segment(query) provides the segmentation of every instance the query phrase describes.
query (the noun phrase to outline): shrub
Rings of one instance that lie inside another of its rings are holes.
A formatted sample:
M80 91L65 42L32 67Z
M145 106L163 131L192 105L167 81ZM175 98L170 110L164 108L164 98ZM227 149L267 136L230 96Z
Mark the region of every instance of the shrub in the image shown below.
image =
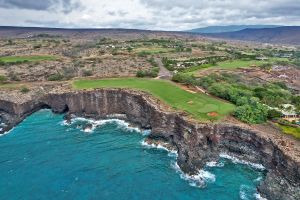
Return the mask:
M38 49L41 48L42 45L41 44L37 44L33 46L34 49Z
M10 72L9 75L8 75L11 81L20 81L20 79L14 72Z
M158 76L159 68L152 68L152 69L151 71L147 71L141 70L137 71L136 76L141 78L144 77L151 77L153 78Z
M146 57L147 55L151 55L151 53L150 52L142 51L138 53L138 56L141 57Z
M88 76L92 76L93 75L93 71L91 70L83 70L83 76L87 77Z
M21 93L27 93L31 90L26 87L23 87L20 89Z
M268 119L274 119L279 118L283 115L282 114L281 112L274 109L270 109L268 112Z
M58 73L56 74L51 75L48 77L48 81L58 81L63 80L64 76Z
M248 123L255 124L266 122L268 115L268 108L264 105L258 102L256 98L251 98L249 104L238 106L234 114L237 118L244 122Z
M2 75L0 75L0 83L2 84L6 82L7 81L7 77L6 77Z
M139 70L138 72L137 70L136 76L139 77L145 77L145 72L143 70Z
M196 79L192 76L186 74L180 73L176 73L178 74L175 74L172 78L173 81L181 83L195 85L196 83Z

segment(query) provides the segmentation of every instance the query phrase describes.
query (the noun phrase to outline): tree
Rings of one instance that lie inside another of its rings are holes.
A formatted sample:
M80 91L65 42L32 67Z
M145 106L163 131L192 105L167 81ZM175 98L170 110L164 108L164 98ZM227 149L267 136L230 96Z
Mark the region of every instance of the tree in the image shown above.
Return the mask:
M279 111L274 109L270 109L268 112L268 119L273 119L280 118L282 115L283 114Z
M254 124L262 123L266 121L267 120L268 112L268 108L264 105L260 103L259 103L257 98L250 98L249 100L249 104L238 106L234 114L237 118L244 122Z

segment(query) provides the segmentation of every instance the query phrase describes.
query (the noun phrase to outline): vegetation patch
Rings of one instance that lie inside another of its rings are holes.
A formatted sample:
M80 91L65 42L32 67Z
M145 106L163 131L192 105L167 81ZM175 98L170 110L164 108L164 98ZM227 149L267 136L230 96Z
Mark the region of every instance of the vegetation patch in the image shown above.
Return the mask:
M268 119L278 118L281 114L271 110L270 107L279 107L284 104L291 104L295 106L297 113L300 109L300 97L292 94L287 88L285 84L281 82L268 83L264 84L248 84L243 82L243 78L237 75L225 73L221 74L211 74L205 77L199 78L183 73L179 73L173 76L174 81L202 87L209 93L213 95L229 101L238 106L234 114L239 119L247 123L262 123Z
M194 118L202 121L215 120L219 120L233 112L235 110L235 106L229 103L224 102L204 94L195 93L195 94L186 91L177 86L176 84L166 80L143 79L131 78L122 78L118 79L112 79L90 80L79 80L74 82L73 84L76 89L101 88L126 88L137 89L148 92L161 100L169 105L175 109L184 111L190 114ZM207 114L211 112L215 112L219 115L213 116ZM188 103L192 101L192 104Z
M300 139L300 127L296 127L288 126L280 124L276 124L277 126L281 128L282 132L286 133L287 134L292 135L298 139Z
M41 61L50 60L56 60L57 58L58 57L47 55L37 55L33 56L10 56L0 57L0 64L19 64L29 62Z

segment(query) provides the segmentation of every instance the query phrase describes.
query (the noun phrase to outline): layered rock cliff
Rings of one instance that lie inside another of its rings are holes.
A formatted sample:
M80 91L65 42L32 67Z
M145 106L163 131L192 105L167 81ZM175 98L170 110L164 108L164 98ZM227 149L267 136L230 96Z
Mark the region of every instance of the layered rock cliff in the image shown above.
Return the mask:
M50 108L55 112L61 113L65 112L69 115L73 114L80 116L95 118L106 118L113 115L126 116L126 120L138 125L142 128L151 128L152 132L149 137L153 139L159 139L170 142L178 151L178 164L184 172L191 174L195 173L209 161L216 161L219 157L219 153L227 153L235 156L241 159L257 163L260 163L268 169L266 178L261 184L258 189L264 196L271 200L283 199L288 200L300 199L300 168L299 155L293 153L293 148L289 152L285 151L275 139L268 135L252 129L238 125L221 123L215 124L204 124L189 120L179 113L167 111L154 99L148 95L137 91L117 89L101 89L90 91L74 91L58 93L50 93L40 98L28 100L21 103L17 103L7 100L0 100L0 109L1 119L7 126L1 131L3 132L8 130L17 124L30 114L42 108Z

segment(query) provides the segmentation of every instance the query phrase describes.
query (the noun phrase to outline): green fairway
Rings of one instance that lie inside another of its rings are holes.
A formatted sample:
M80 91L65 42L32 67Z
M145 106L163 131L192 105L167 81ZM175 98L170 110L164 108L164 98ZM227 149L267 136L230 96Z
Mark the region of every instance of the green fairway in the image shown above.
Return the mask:
M231 61L226 61L218 63L216 67L215 65L216 68L225 69L231 69L247 67L254 65L257 66L270 62L269 61L265 61L251 60L250 60L235 60Z
M9 63L24 62L28 61L27 62L39 61L50 60L54 60L58 58L54 56L42 55L35 55L33 56L10 56L0 57L0 62Z
M121 78L119 79L112 79L90 80L79 80L74 82L73 85L76 89L101 88L126 88L137 89L142 90L148 92L166 103L172 107L177 110L181 110L185 111L190 114L194 118L203 121L214 120L218 120L229 114L234 111L235 107L234 105L219 100L204 94L196 93L194 94L186 91L177 86L176 84L170 81L162 80L147 79L129 78Z

